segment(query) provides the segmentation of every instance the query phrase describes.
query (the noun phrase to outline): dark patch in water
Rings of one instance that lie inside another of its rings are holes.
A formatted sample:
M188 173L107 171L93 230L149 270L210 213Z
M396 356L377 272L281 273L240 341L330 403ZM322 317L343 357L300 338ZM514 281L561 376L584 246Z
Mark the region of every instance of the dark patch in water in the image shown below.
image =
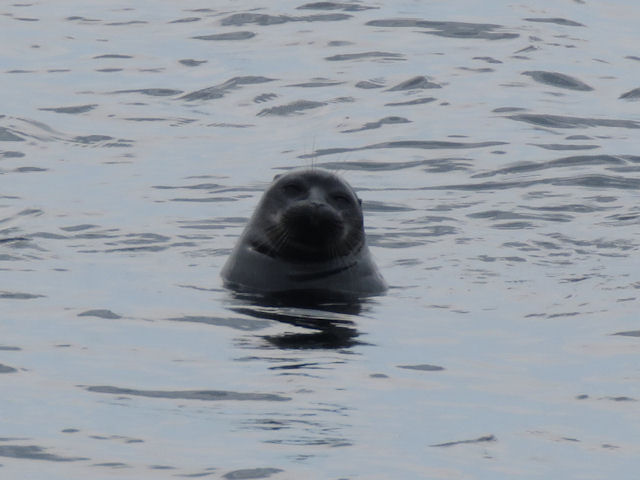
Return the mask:
M0 141L23 141L25 140L21 137L13 133L9 128L5 127L0 127Z
M518 121L529 123L537 126L551 128L568 128L591 127L607 127L637 129L640 128L640 122L629 120L605 119L588 118L541 114L518 114L505 117Z
M27 293L15 292L0 291L0 299L19 299L21 300L26 299L30 299L41 298L45 295L31 294Z
M277 468L254 468L252 469L244 469L232 471L227 473L221 477L228 480L239 480L260 479L267 478L274 474L279 473L285 471Z
M205 88L187 94L178 98L188 101L200 101L220 98L230 91L245 85L259 84L273 81L275 79L259 76L245 76L243 77L235 77L219 85Z
M285 105L277 106L261 110L257 115L260 116L270 115L285 116L300 112L306 110L317 108L327 105L327 103L321 102L302 100L298 100Z
M4 151L0 152L0 158L21 158L25 157L25 154L21 152L15 151Z
M421 187L425 190L455 190L482 191L501 190L513 188L526 188L535 185L574 186L602 189L610 188L628 190L636 190L640 189L640 178L619 177L606 175L591 174L589 175L576 176L561 178L553 178L525 181L501 182L489 182L474 184L463 184L440 186Z
M13 170L12 171L16 173L22 173L39 172L43 172L49 170L44 168L36 167L20 167Z
M106 319L121 319L121 316L109 310L105 309L95 309L93 310L89 310L78 314L77 316L82 317L96 317Z
M438 444L430 445L430 447L448 447L467 444L476 444L480 443L493 442L498 441L494 435L486 435L488 436L483 436L476 439L449 442Z
M204 63L207 63L207 60L202 60L186 59L182 59L178 61L183 65L190 67L196 67Z
M73 114L84 113L90 111L94 109L99 105L96 104L91 104L87 105L75 106L63 107L39 108L39 110L46 111L52 111L56 113Z
M1 364L0 365L0 374L10 373L14 373L18 371L17 369L7 365ZM3 350L1 347L0 350Z
M111 93L115 94L119 94L138 93L151 96L170 96L177 95L183 93L183 91L174 89L162 88L147 88L145 89L119 90Z
M89 460L88 458L76 457L64 457L56 455L50 453L46 453L45 449L41 447L33 445L0 445L0 457L5 457L18 459L35 460L42 460L58 462L65 462Z
M188 23L200 21L202 19L199 17L184 17L186 18L182 18L178 19L168 22L169 24L180 23Z
M330 61L347 61L365 59L376 59L381 58L387 60L404 60L404 54L386 52L376 51L371 51L369 52L358 53L350 54L342 54L336 55L329 57L325 57L325 60Z
M576 150L588 150L600 148L600 145L580 145L558 144L530 144L547 150L559 151Z
M88 145L110 140L114 140L114 138L109 136L101 135L89 135L87 136L77 136L72 139L72 141L82 144Z
M385 142L361 147L347 148L334 148L317 150L311 154L300 155L298 158L313 158L325 155L329 155L355 151L379 149L394 148L427 149L456 149L479 148L502 145L506 145L506 142L471 142L467 143L461 142L437 141L426 141L405 140L399 141Z
M23 350L19 347L11 346L6 346L0 345L0 351L19 351Z
M582 91L592 91L593 88L581 81L575 78L558 72L538 71L526 71L522 74L529 76L540 83L560 88Z
M306 22L325 21L339 21L351 18L351 15L343 14L322 14L294 17L296 16L280 15L276 16L272 15L251 13L237 13L225 18L221 20L221 25L228 26L242 26L248 24L256 24L262 26L274 25L292 22L297 22L302 21Z
M394 116L382 118L380 121L366 123L363 127L355 129L343 130L342 133L349 133L356 132L373 129L378 129L384 125L397 124L401 124L412 123L408 119L401 117L397 117Z
M566 26L583 27L585 26L580 23L562 18L524 18L524 20L530 22L549 23Z
M620 99L631 100L635 100L640 99L640 87L629 91L623 94L618 98Z
M104 467L116 469L128 468L132 468L131 466L121 462L106 462L102 463L99 463L91 465L94 467Z
M484 61L491 64L502 64L503 62L499 60L495 59L491 57L473 57L474 60L479 60Z
M257 331L269 327L271 322L264 320L258 320L238 318L229 318L200 316L191 316L187 315L187 316L173 318L169 318L168 321L201 323L216 326L222 326L244 331Z
M334 86L344 84L344 82L337 81L333 81L322 78L314 79L314 81L297 84L287 85L287 87L313 88L330 86Z
M495 210L489 210L491 211L486 211L468 214L467 217L472 218L489 219L494 221L515 220L532 220L555 221L567 222L571 221L574 217L570 215L557 214L537 215L530 215L507 211ZM518 222L524 224L530 224L527 222Z
M398 368L414 370L425 371L441 371L445 370L443 367L434 365L426 364L419 364L417 365L399 365L397 366Z
M426 98L421 98L404 102L387 103L385 106L401 106L418 105L427 103L431 103L437 99L433 97L424 97Z
M355 87L357 88L366 89L373 89L382 88L384 85L380 83L372 81L361 81L356 83Z
M191 37L191 38L200 40L213 41L228 41L243 40L252 38L256 36L256 34L252 32L248 31L238 31L236 32L228 32L219 34L215 34Z
M520 34L495 31L504 28L500 25L492 24L479 24L462 22L442 21L432 21L413 19L383 19L381 20L375 20L365 23L368 26L397 28L398 27L421 28L432 30L423 33L452 38L498 40L511 39L518 38Z
M114 54L104 54L102 55L95 56L92 58L97 59L106 59L104 58L113 59L129 59L134 57L130 55Z
M626 165L630 163L640 163L640 156L622 155L606 155L581 155L565 157L560 158L546 162L520 164L474 175L472 178L483 178L505 174L511 174L544 170L552 168L559 168L589 165L602 165L615 166Z
M88 391L98 393L155 398L212 401L221 401L225 400L242 401L287 401L291 398L275 394L253 393L248 393L228 391L208 390L191 390L175 391L153 390L142 390L109 386L92 386L84 388Z
M441 88L441 85L429 81L426 77L422 76L417 76L412 78L390 88L386 91L404 91L409 90L422 89Z
M635 331L630 331L618 332L612 335L622 336L639 337L640 337L640 330L633 330Z
M351 12L367 10L372 9L376 9L379 7L374 7L352 3L344 3L324 1L325 2L317 2L305 4L296 8L299 10L307 9L318 10L334 10L351 11Z
M98 225L88 224L79 224L81 225L77 225L66 227L61 227L60 229L64 231L71 232L73 232L82 231L98 227L96 226Z

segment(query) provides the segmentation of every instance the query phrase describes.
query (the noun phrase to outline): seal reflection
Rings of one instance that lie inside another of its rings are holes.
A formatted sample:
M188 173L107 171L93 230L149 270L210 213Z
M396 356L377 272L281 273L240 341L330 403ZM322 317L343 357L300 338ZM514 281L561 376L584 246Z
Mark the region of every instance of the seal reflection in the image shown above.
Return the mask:
M241 293L235 292L231 294L235 305L228 307L232 311L260 319L271 320L307 330L309 332L288 332L277 335L265 335L261 337L274 347L282 349L343 349L365 344L358 340L360 333L355 326L355 322L350 317L359 315L362 310L362 301L356 298L333 299L329 302L315 292L296 291L274 295Z

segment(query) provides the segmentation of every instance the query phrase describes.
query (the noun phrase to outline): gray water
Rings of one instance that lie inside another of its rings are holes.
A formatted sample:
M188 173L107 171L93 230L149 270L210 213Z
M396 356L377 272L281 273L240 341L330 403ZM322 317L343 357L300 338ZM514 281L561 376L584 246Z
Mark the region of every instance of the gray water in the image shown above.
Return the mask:
M640 8L635 1L422 1L329 3L225 1L40 2L0 5L0 386L0 477L10 479L196 478L349 479L635 479L640 465L640 395L639 248ZM364 202L366 227L373 255L391 287L388 293L347 311L330 312L243 303L223 289L218 272L272 176L292 167L313 165L335 170L355 186Z

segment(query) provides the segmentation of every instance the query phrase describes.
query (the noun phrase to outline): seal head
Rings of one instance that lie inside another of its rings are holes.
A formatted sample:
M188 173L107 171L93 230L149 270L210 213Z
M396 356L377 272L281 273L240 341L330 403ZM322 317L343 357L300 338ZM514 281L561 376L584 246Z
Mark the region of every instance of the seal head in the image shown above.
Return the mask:
M332 293L346 295L364 296L382 293L387 287L371 258L364 233L361 203L351 186L338 176L326 170L314 168L293 171L276 177L261 199L253 215L221 272L225 285L235 290L268 293L282 293L294 291L309 291L322 292L330 297Z

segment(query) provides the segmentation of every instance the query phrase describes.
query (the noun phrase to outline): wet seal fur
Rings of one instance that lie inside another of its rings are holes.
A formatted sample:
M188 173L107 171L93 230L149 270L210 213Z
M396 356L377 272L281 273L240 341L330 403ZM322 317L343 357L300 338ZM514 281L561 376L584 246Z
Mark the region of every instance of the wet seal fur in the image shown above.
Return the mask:
M338 176L324 169L297 169L275 177L273 182L263 195L255 211L221 272L226 287L242 292L280 295L285 294L311 293L316 298L359 298L383 293L388 288L372 258L365 238L361 201L351 186Z

